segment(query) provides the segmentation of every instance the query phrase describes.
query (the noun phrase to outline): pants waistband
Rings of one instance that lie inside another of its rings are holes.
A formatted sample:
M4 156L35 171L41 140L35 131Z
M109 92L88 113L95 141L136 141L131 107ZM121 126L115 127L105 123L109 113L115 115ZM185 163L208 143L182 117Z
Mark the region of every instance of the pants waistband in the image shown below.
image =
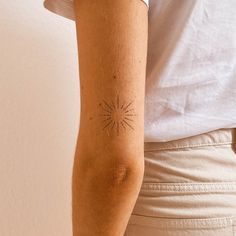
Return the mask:
M212 146L219 145L232 144L232 146L236 146L236 128L225 128L221 129L215 130L209 132L181 139L168 141L169 142L144 142L144 151L152 151L178 149L189 148L205 146Z

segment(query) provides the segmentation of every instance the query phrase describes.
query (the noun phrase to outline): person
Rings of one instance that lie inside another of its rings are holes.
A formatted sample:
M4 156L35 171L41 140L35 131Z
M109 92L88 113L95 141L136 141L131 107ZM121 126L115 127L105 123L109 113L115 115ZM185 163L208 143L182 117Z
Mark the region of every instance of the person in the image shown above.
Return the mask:
M44 6L50 11L75 21L77 36L80 79L81 112L80 125L74 161L72 181L72 219L74 236L180 236L231 236L236 234L236 133L236 101L236 1L230 0L219 1L203 0L123 0L115 1L101 0L97 1L89 0L44 0Z

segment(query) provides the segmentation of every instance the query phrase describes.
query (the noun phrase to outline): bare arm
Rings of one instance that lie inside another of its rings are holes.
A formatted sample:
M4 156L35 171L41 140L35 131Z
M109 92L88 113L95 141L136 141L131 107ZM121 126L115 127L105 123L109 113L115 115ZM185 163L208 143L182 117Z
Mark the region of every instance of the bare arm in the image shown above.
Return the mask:
M143 178L144 164L144 106L146 63L147 45L148 9L144 2L140 0L75 0L76 22L80 76L81 96L81 113L80 126L73 169L73 200L73 236L80 236L123 236L129 219L138 195Z

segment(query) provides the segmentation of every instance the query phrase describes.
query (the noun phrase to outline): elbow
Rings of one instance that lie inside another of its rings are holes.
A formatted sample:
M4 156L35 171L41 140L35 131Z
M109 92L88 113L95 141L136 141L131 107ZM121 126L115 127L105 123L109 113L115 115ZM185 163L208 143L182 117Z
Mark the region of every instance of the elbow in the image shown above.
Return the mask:
M119 156L114 157L109 155L104 158L93 158L92 162L90 158L80 158L79 156L80 161L74 163L74 166L77 170L77 177L84 180L87 183L92 183L97 186L116 187L124 185L131 187L131 185L135 185L135 183L140 184L143 178L144 172L144 156L133 156L132 158L133 160L128 159L123 156Z
M116 167L112 173L112 183L115 185L119 185L125 182L129 179L130 174L132 170L132 169L127 166L119 165L121 166Z
M123 150L122 153L120 152L117 157L116 155L111 158L109 162L105 162L100 164L101 166L105 166L103 170L105 175L109 178L110 184L115 186L120 185L124 183L126 184L130 183L132 184L135 180L140 181L140 178L142 178L144 173L144 155L139 153L130 152L126 152L126 154Z
M112 166L110 170L106 174L109 179L109 184L112 186L119 186L124 184L126 185L130 183L130 184L134 184L136 180L136 182L138 182L142 181L144 172L144 165L130 164L129 165L127 164L120 163L115 166Z
M110 189L128 188L129 189L136 188L137 184L139 187L143 179L144 172L144 168L135 166L126 165L122 164L119 164L115 166L108 166L101 172L97 170L91 170L89 175L87 175L91 177L89 179L98 186Z

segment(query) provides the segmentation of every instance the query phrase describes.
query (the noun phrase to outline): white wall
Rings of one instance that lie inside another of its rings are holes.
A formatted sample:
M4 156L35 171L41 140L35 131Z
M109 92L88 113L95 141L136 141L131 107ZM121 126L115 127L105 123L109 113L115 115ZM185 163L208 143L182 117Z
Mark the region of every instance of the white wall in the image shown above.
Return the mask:
M0 0L0 110L0 236L72 236L71 213L71 178L74 150L79 124L79 114L80 108L78 67L75 23L52 13L43 8L42 0L10 0L6 1Z

